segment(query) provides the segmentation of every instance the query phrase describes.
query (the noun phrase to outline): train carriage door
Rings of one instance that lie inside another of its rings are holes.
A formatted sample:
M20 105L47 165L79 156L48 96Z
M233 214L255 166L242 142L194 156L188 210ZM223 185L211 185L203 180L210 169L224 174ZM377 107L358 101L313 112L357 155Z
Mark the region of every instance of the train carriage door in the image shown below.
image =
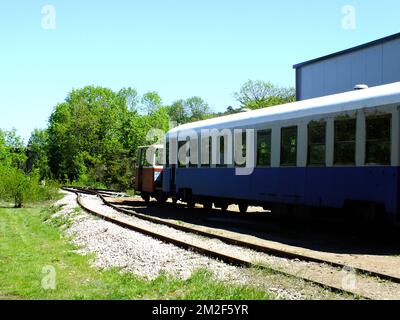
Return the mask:
M142 189L143 174L142 157L144 153L143 150L143 148L139 148L138 150L136 164L136 171L135 186L135 190L137 191L141 191Z
M176 140L171 138L169 142L167 144L167 154L170 167L170 192L175 194L176 190L176 167L177 165L175 160L171 161L171 159L173 159L177 158L177 150L176 146L177 142Z

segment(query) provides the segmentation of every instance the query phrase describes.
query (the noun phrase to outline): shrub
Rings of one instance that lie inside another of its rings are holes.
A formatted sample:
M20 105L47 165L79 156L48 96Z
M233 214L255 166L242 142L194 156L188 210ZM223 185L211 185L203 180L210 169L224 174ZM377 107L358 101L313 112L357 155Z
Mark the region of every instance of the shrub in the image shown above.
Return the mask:
M40 177L39 172L35 171L28 175L25 174L23 170L17 168L12 166L0 166L0 198L6 201L13 201L16 208L21 208L25 203L30 202L48 200L54 199L57 196L59 187L58 183L54 182L40 183Z

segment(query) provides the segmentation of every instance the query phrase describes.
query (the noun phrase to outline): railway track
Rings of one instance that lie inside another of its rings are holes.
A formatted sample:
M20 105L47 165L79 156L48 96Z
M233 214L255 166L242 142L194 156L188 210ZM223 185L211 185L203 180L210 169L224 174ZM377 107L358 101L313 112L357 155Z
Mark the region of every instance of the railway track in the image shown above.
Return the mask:
M274 256L293 260L296 259L302 261L328 265L337 268L354 270L358 274L367 277L372 277L393 282L394 283L400 283L400 278L385 274L350 266L343 264L308 256L264 246L245 241L241 241L236 239L200 230L195 227L190 227L139 213L132 210L128 210L111 203L106 198L111 196L120 195L122 193L111 190L101 190L65 187L64 190L75 193L79 204L84 210L105 220L123 227L180 247L189 250L220 260L233 265L248 267L264 267L249 260L236 257L212 250L205 247L185 242L178 239L155 232L148 228L139 227L122 219L109 216L91 209L83 204L80 194L92 195L100 198L104 204L121 213L131 216L153 223L167 226L177 230L219 240L226 244L238 246L265 253ZM323 281L313 279L309 277L300 276L280 270L272 270L286 275L298 277L322 287L327 288L335 292L350 294L361 298L372 299L375 297L370 297L351 290L347 290L337 285L333 285ZM268 266L267 269L273 269Z

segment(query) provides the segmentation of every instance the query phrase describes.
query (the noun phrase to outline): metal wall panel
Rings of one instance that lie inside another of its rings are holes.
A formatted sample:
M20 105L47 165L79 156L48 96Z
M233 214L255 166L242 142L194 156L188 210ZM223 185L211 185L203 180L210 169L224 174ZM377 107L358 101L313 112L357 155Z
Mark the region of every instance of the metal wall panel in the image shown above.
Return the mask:
M383 57L382 61L383 65L383 81L386 83L395 82L400 80L400 40L395 40L382 45L383 49Z
M395 39L382 44L358 50L302 66L298 69L297 90L297 96L299 100L302 100L354 90L353 89L356 84L366 84L371 87L390 83L400 81L400 39Z

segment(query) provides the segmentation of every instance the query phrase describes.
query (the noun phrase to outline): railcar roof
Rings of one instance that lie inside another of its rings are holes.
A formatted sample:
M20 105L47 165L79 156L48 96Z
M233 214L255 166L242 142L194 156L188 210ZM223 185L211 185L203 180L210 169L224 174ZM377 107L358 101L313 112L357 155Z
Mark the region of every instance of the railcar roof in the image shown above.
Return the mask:
M193 130L198 131L202 129L218 129L246 127L263 123L271 123L281 121L327 114L350 111L365 108L370 108L382 105L387 105L395 103L400 103L400 82L374 87L366 89L337 94L318 98L290 103L272 107L230 115L186 124L177 127L171 130L168 134L184 133L186 131Z

